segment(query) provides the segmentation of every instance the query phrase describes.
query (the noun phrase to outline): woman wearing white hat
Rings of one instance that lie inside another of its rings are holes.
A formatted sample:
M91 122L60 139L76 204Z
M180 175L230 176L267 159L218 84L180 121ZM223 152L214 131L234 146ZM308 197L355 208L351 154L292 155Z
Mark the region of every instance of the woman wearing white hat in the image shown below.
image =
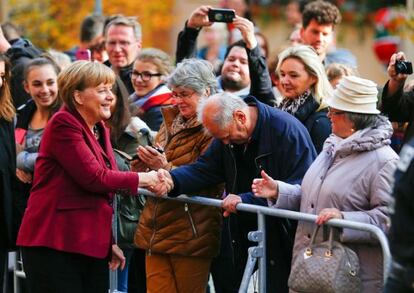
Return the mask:
M328 116L332 123L332 135L326 140L323 150L316 159L305 175L301 186L288 184L271 178L263 172L262 179L254 179L252 189L256 196L267 198L270 207L295 210L318 215L316 224L320 225L333 218L351 220L376 225L385 232L389 218L387 207L390 203L391 181L398 155L390 148L390 139L393 130L390 122L384 116L380 116L376 107L377 97L377 91L376 84L371 81L352 76L343 78L334 92L333 97L327 101L329 108ZM343 229L340 234L341 241L356 252L359 258L361 268L360 273L362 284L361 292L381 292L383 284L382 253L379 245L369 233L347 229ZM310 236L316 225L310 223L300 222L297 229L293 255L293 263L299 252L310 243ZM317 236L317 242L322 240L322 232Z

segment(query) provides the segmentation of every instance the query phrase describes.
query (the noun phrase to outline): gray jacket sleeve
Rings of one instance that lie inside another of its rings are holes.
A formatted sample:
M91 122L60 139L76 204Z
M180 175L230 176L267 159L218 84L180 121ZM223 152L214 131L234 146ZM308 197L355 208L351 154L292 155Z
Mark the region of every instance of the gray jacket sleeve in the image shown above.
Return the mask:
M294 185L286 183L282 181L277 180L278 188L279 193L276 202L268 200L269 207L299 211L302 191L301 190L301 186L297 184Z

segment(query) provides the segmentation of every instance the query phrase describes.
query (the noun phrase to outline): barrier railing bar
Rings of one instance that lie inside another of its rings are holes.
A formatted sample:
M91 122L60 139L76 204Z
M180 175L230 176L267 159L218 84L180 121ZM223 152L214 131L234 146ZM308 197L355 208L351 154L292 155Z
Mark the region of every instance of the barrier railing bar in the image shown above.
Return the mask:
M326 223L327 225L342 228L346 228L369 232L376 236L382 248L383 258L384 282L386 279L389 266L391 262L391 255L387 239L383 231L376 226L369 224L340 219L331 219ZM311 222L315 222L317 216L315 215L282 209L278 209L241 203L237 205L237 210L263 214L264 215L274 216L282 218ZM169 197L162 197L164 198L183 202L207 205L217 207L221 207L222 200L199 196L191 196L181 195L175 198ZM145 189L139 188L138 193L143 195L155 197L154 194Z

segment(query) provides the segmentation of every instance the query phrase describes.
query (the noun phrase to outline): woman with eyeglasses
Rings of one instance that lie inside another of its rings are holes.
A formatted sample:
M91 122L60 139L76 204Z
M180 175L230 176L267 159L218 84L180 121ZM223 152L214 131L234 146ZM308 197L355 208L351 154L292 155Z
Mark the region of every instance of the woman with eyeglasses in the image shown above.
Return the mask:
M218 254L221 225L221 214L219 208L176 202L163 199L148 197L135 236L135 242L137 246L147 251L146 262L147 292L205 292L207 285L211 261ZM199 101L217 92L217 82L213 70L213 66L205 60L193 59L187 59L179 63L167 80L168 85L172 91L174 106L162 108L164 120L156 137L156 143L163 148L162 152L150 147L138 147L138 155L142 162L151 170L165 169L170 170L178 166L194 162L210 145L212 138L197 119L197 108ZM217 186L209 190L201 191L195 194L219 197L222 193Z
M140 51L133 65L133 68L131 74L131 81L135 91L130 97L129 100L131 108L131 113L139 117L154 131L158 131L162 121L161 107L168 105L171 105L171 92L165 84L165 80L173 68L172 62L170 56L161 50L152 48L148 48Z
M390 146L393 129L388 119L380 114L376 107L378 93L376 84L372 81L353 76L344 76L334 91L333 96L326 101L329 106L328 116L332 123L332 134L325 142L323 149L305 174L301 185L291 185L278 180L274 180L262 171L262 179L253 179L252 190L257 197L267 198L269 206L282 209L297 210L304 213L318 215L316 225L321 225L334 218L354 221L374 225L386 232L389 226L389 216L391 199L391 185L398 156ZM340 241L353 250L359 257L361 286L360 292L369 293L382 292L383 282L383 264L381 247L376 239L368 232L358 231L350 229L340 229L339 233ZM316 224L299 222L296 233L292 262L297 258L304 257L300 252L310 244L310 238ZM323 233L321 230L317 237L317 242L323 241Z
M287 48L278 55L279 61L276 69L279 79L279 89L282 95L281 101L278 105L279 108L293 115L304 124L308 131L317 152L320 153L324 142L331 132L331 125L327 115L327 107L325 100L331 96L332 92L332 88L327 78L324 67L315 51L309 46L301 45Z

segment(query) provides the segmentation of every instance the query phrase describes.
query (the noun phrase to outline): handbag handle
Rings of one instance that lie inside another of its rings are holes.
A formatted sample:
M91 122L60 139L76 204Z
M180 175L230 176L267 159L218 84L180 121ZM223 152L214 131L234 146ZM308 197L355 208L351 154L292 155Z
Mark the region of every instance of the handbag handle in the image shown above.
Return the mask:
M309 246L307 247L305 252L308 257L312 256L313 252L312 251L312 247L315 243L316 236L321 226L320 225L316 225L316 226L312 234L312 235ZM333 239L333 235L334 231L333 227L329 227L329 231L328 248L324 255L327 257L331 257L332 255Z

